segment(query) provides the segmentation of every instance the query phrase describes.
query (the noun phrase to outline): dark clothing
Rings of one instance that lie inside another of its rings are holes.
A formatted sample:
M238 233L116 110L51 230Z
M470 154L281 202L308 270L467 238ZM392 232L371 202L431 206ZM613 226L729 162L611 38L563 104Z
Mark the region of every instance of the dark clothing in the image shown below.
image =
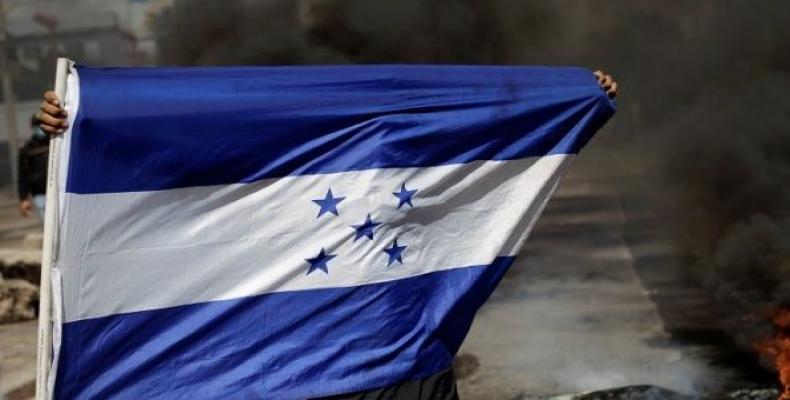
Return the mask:
M458 396L455 377L451 367L445 370L423 379L403 383L380 389L349 394L333 396L322 398L324 400L459 400Z
M18 163L18 194L21 201L33 195L45 194L49 154L49 137L42 138L35 136L26 142L19 152Z

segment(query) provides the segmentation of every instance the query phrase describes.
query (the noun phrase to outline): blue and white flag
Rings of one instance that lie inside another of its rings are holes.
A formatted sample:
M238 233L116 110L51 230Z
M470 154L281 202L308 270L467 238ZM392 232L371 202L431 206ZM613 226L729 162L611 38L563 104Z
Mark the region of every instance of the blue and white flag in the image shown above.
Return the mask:
M428 376L448 368L478 310L511 265L569 161L615 111L590 70L575 68L424 66L341 66L335 67L203 68L72 68L65 102L72 122L61 147L54 271L56 329L54 397L60 399L298 399L373 389Z

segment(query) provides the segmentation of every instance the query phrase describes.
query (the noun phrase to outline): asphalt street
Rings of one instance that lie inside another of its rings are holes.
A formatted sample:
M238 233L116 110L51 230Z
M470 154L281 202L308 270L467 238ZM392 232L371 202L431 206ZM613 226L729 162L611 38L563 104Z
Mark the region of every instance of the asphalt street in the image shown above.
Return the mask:
M722 317L721 306L684 271L680 256L674 250L654 211L643 194L652 181L642 170L629 168L602 168L594 152L573 164L534 230L518 260L478 315L456 362L460 377L459 390L463 399L518 399L641 384L656 385L691 395L769 382L770 378L749 353L737 349L719 327Z

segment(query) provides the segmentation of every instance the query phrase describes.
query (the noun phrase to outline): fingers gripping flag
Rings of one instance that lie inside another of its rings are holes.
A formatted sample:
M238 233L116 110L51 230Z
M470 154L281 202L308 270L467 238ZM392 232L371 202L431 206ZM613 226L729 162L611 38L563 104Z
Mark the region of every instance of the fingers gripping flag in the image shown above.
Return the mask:
M569 68L410 66L348 66L338 67L131 69L74 68L69 79L67 106L73 119L59 157L58 223L54 271L58 326L54 396L59 399L306 398L372 389L429 376L448 367L469 328L474 315L508 269L569 161L613 113L613 106L588 70Z

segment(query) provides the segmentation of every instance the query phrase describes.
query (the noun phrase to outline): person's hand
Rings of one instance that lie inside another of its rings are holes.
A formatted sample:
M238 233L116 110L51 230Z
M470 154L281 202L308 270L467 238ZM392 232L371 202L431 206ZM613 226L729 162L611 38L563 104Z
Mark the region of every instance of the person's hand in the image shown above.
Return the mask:
M600 70L594 71L594 73L600 85L610 98L615 98L618 93L618 84L611 76Z
M68 126L67 114L60 101L54 91L48 91L44 93L44 99L40 106L40 110L38 114L38 118L41 123L41 129L46 133L52 135L60 134L64 132Z
M22 200L21 199L19 206L20 214L24 217L28 217L31 215L32 211L32 202L30 198Z

